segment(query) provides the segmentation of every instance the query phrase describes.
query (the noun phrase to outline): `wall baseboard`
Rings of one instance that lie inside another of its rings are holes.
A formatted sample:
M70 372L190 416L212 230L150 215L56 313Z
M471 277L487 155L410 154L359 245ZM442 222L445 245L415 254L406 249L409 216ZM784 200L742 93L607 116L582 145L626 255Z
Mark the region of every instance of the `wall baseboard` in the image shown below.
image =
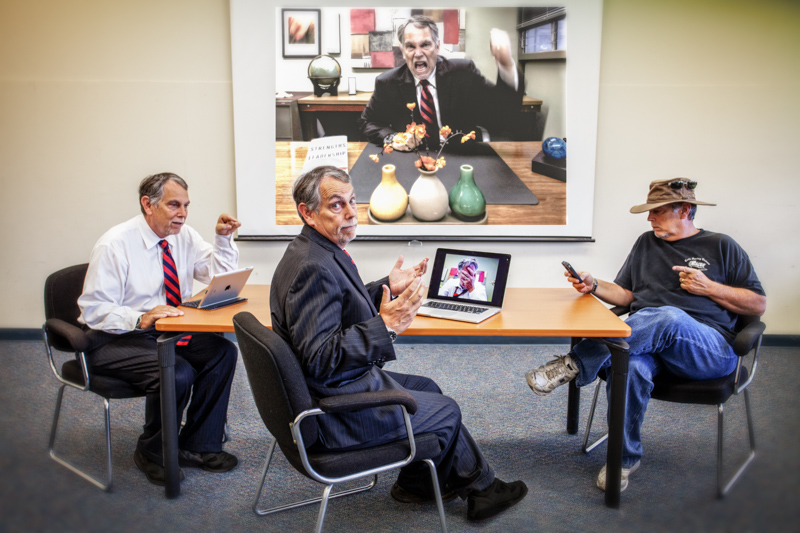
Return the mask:
M439 336L399 336L396 342L398 344L420 345L429 344L476 345L551 345L568 344L568 340L561 337L461 337ZM0 341L13 341L42 340L42 330L29 328L0 328ZM762 342L762 346L785 347L800 347L800 335L775 335L765 334ZM235 335L231 334L225 334L226 338L235 341Z

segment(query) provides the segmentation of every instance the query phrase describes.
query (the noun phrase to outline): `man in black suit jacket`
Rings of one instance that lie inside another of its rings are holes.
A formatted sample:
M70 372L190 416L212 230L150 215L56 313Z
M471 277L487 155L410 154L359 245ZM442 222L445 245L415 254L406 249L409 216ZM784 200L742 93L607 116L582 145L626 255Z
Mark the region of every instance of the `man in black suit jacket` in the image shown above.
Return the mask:
M493 29L491 36L491 47L498 66L497 84L493 84L484 78L471 60L459 59L446 59L438 55L439 49L438 26L428 17L417 15L398 28L398 37L406 64L386 72L377 77L373 94L359 120L360 129L370 141L378 145L391 144L395 150L412 150L416 145L405 146L392 142L394 134L405 131L412 117L406 104L415 103L414 122L423 124L420 112L420 84L424 79L431 84L431 92L436 108L439 128L447 125L454 131L475 131L481 141L479 124L490 130L514 122L520 112L524 85L511 55L509 37L504 31ZM438 133L428 131L429 137Z
M392 343L411 323L428 289L420 281L427 268L427 258L412 268L404 269L401 255L388 277L365 286L345 247L356 236L357 212L354 192L348 174L334 167L317 168L301 176L294 185L293 196L305 224L301 232L288 247L274 274L270 294L270 305L273 330L291 346L301 365L311 393L315 398L388 389L406 389L418 401L418 411L411 417L416 432L437 433L443 452L435 461L444 497L459 496L468 500L468 518L476 520L489 518L522 500L528 489L522 481L507 483L497 479L466 428L462 425L460 409L454 400L442 394L435 382L428 378L383 371L384 363L396 359ZM330 414L319 417L319 443L329 449L369 447L404 438L405 430L401 410L394 405L344 414ZM405 503L433 501L429 474L422 463L412 463L402 469L391 491L392 498Z

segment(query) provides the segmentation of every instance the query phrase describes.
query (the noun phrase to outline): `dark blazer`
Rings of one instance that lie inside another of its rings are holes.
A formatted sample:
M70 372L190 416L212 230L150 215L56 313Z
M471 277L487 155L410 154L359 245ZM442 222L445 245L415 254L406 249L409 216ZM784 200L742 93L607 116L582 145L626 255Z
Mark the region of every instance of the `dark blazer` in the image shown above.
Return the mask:
M459 130L467 133L474 130L478 136L476 140L481 140L477 124L486 127L489 131L515 120L519 117L524 89L523 76L518 72L519 86L516 90L502 81L498 73L497 83L493 84L484 78L471 60L459 59L445 59L439 55L435 73L442 126L449 125L454 132ZM414 78L407 66L403 65L383 73L376 78L374 93L359 119L359 127L369 141L382 146L386 135L404 131L411 120L411 113L405 104L417 102ZM414 111L414 121L420 124L422 120L417 106Z
M272 329L291 346L301 365L312 396L316 399L329 396L377 390L402 388L382 370L383 363L397 358L386 327L378 312L382 294L382 284L388 284L388 277L365 286L350 258L336 245L308 225L304 225L301 233L289 245L273 276L270 294ZM346 414L318 416L321 442L330 449L359 445L386 434L403 424L402 414L397 407L387 407Z

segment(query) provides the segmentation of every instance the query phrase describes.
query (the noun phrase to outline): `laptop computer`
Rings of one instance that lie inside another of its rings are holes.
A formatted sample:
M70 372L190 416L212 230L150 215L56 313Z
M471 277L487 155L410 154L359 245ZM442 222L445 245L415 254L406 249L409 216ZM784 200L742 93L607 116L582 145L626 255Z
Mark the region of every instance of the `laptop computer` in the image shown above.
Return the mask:
M216 309L247 300L248 299L239 296L253 270L253 266L222 273L216 274L204 292L201 298L183 302L181 306L192 307L207 310Z
M507 254L438 248L433 264L427 297L418 311L417 315L449 319L475 323L479 323L500 312L502 308L510 264L511 256Z

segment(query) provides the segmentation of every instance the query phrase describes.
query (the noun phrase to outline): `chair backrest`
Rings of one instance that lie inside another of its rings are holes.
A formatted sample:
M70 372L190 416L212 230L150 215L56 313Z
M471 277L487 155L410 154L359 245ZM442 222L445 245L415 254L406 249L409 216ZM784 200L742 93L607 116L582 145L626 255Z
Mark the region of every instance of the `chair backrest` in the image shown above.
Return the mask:
M63 320L77 327L81 326L77 320L80 315L80 311L77 301L82 293L84 281L88 267L87 263L64 268L50 275L46 280L44 292L45 315L47 319L56 318Z
M233 322L242 357L256 405L262 419L270 432L277 440L281 448L291 461L297 454L290 427L296 416L303 411L314 407L302 370L293 352L283 339L261 323L251 313L242 312L234 315ZM317 440L318 426L313 416L304 421L301 428L306 447L310 446Z

